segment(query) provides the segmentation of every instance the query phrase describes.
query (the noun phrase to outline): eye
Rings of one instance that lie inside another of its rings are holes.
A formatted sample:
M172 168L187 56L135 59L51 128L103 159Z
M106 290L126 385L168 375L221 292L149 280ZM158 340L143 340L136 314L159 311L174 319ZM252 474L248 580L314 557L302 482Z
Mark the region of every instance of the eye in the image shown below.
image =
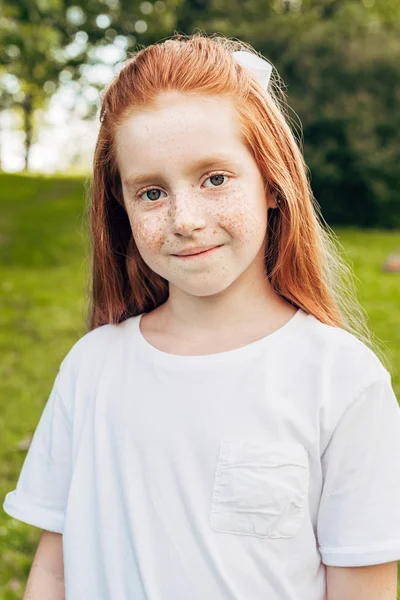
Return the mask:
M217 173L216 173L209 175L207 179L214 180L215 183L216 181L216 184L211 187L219 187L223 183L222 179L225 178L229 177L223 173L219 172Z
M139 198L145 202L146 198L141 198L146 194L150 194L147 196L147 200L151 200L152 202L156 202L161 199L159 194L164 193L160 189L152 187L148 187L150 188L145 189L139 194ZM220 186L225 182L221 180L228 178L228 175L221 172L217 172L209 175L206 180L214 180L215 184L210 187L218 187Z
M157 188L147 188L141 193L139 197L144 200L146 200L141 197L149 193L151 195L146 198L154 202L159 200L160 198L159 194L163 191Z

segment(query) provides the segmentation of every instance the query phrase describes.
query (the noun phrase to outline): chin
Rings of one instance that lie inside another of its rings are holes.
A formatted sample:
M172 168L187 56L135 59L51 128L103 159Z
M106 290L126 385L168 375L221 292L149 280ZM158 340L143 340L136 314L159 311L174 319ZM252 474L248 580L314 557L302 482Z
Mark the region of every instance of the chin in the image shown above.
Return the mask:
M188 285L188 281L182 282L169 282L183 292L189 295L199 297L204 297L213 296L224 292L233 282L226 281L224 282L220 280L213 282L204 282L199 281L198 284Z

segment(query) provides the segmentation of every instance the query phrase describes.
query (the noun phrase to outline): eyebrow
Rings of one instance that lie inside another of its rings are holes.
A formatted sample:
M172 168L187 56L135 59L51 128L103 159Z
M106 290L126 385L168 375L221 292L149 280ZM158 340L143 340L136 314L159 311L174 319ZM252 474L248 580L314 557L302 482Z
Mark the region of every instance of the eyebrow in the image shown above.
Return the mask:
M217 164L222 166L239 162L237 158L229 155L215 155L215 156L202 159L196 162L193 167L188 170L193 172L208 168ZM162 175L154 172L155 173L151 173L135 176L128 176L123 182L126 188L130 189L147 182L162 179Z

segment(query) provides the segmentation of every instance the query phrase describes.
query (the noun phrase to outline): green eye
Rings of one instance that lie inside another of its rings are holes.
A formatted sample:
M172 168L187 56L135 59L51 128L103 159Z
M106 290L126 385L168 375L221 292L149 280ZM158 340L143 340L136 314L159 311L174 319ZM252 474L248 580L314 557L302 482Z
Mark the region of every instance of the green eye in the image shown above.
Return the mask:
M214 175L210 177L210 182L213 178L214 179L214 183L216 179L217 181L216 186L217 184L217 186L222 184L225 176L221 174L222 175Z
M158 195L157 197L157 194L160 194L161 192L162 191L157 188L150 188L146 190L145 190L140 194L140 198L144 200L142 197L146 194L150 194L147 198L147 199L152 201L156 201L160 199L160 196Z
M154 202L156 202L161 199L160 195L162 192L162 190L153 187L153 188L149 187L141 192L139 198L146 202L145 194L148 194L147 200ZM226 182L224 180L229 178L229 176L221 172L217 172L208 176L206 180L212 181L212 187L218 187L222 185ZM210 187L209 185L205 187Z
M214 173L216 174L209 175L207 179L212 180L214 180L212 188L213 187L217 187L223 184L225 182L222 180L227 178L227 175L226 175L222 173Z

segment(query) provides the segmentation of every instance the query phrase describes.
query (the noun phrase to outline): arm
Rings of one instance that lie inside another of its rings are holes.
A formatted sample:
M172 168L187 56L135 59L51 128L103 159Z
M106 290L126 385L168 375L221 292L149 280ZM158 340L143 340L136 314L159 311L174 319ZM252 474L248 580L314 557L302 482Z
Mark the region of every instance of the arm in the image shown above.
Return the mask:
M375 565L356 567L342 567L326 566L327 586L327 600L397 600L397 561Z
M62 534L54 533L49 531L43 530L34 558L28 580L23 600L65 600L64 574L63 557Z

